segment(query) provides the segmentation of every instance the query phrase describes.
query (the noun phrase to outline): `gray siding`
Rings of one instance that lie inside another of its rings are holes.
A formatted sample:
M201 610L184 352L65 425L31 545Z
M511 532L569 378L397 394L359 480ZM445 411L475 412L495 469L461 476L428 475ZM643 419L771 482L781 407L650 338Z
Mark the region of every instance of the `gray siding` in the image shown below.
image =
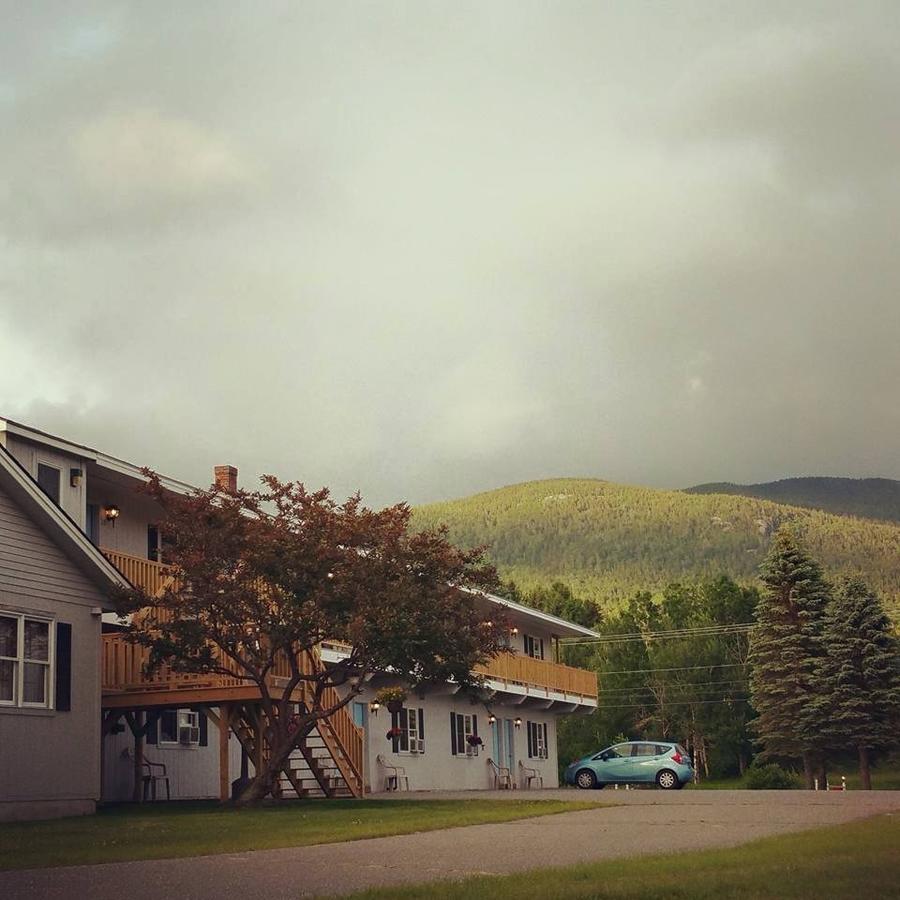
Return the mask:
M0 608L49 615L72 626L71 711L28 710L0 707L0 819L29 817L91 811L99 793L100 674L99 665L100 619L91 615L91 608L100 606L104 598L98 587L91 583L29 517L0 488Z

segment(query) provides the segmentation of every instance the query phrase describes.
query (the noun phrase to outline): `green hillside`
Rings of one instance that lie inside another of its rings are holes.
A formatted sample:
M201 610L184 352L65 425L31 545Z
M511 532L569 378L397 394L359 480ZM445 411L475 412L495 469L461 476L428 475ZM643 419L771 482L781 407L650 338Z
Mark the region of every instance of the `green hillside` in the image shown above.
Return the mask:
M616 484L599 480L560 479L519 484L458 500L427 505L414 509L414 523L418 528L446 523L455 542L465 546L486 544L502 575L524 587L559 579L602 605L614 605L638 589L657 590L669 582L726 574L745 582L754 580L772 533L783 523L792 520L828 573L859 572L882 594L895 611L900 607L900 525L839 516L752 498L719 494L695 494Z
M900 481L883 478L798 477L757 484L743 485L725 482L704 484L686 489L688 493L707 494L718 493L766 499L779 503L816 509L837 514L850 515L895 522L900 522Z

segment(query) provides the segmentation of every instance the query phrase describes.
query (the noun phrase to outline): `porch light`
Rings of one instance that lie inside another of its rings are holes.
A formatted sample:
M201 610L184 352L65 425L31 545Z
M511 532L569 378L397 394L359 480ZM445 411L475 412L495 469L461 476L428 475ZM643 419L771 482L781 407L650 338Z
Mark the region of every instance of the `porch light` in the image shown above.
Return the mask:
M516 717L514 721L515 728L520 728L522 724L522 720L520 717Z
M518 635L519 631L519 629L515 626L513 626L510 632L512 636Z
M488 717L488 723L493 726L496 722L496 718L494 714L490 713Z
M70 486L74 488L79 487L82 481L83 475L82 469L78 468L70 468Z
M104 508L104 515L106 520L114 524L116 519L120 516L120 510L118 506L114 504L110 504Z
M380 702L377 700L373 700L370 704L369 708L372 713L377 716L379 710L381 706Z

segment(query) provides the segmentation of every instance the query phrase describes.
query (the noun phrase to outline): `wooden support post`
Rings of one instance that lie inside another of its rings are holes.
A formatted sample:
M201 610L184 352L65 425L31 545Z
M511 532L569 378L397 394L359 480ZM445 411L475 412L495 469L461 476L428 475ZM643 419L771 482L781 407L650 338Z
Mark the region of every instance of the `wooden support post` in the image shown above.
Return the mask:
M219 765L220 787L220 798L223 803L230 799L229 745L229 736L232 714L231 704L221 703L219 710Z
M137 711L134 716L134 766L132 802L142 802L143 798L144 750L144 735L145 713L141 711Z

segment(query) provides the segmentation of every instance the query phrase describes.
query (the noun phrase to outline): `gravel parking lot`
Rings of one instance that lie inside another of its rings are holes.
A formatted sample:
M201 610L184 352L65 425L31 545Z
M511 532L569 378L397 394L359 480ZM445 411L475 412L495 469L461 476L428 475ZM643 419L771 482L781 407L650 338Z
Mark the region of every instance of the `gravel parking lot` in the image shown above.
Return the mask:
M589 797L614 805L600 809L559 814L555 816L335 844L162 861L149 861L0 873L0 897L70 900L76 896L116 900L157 900L163 883L166 894L186 900L217 900L232 896L280 898L347 893L369 887L461 877L474 874L499 874L627 856L688 851L741 844L760 837L842 823L886 812L900 813L900 792L801 792L606 790L599 792L556 790L533 792L481 792L384 795L398 798L515 799L525 796L584 800Z

